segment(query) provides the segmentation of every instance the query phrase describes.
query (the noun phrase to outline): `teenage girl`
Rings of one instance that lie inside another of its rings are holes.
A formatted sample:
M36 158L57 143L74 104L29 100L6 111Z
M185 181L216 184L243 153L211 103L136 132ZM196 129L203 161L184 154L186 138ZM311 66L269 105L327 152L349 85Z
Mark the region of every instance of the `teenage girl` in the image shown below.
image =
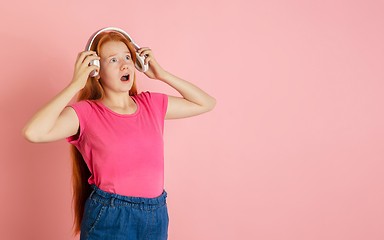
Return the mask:
M157 79L171 86L181 94L181 98L158 93L148 92L137 93L135 64L136 60L136 50L124 36L116 31L102 32L93 43L90 51L80 52L77 57L73 78L69 85L34 114L23 130L23 136L30 142L50 142L65 139L70 143L73 161L73 197L75 217L74 224L76 234L80 232L80 239L167 239L169 221L166 200L167 193L164 188L164 156L163 135L164 119L186 118L207 112L214 108L216 100L196 86L165 71L156 61L152 50L146 47L140 48L137 52L142 56L147 56L144 63L150 68L143 74L152 79ZM71 105L67 105L78 92L78 101ZM90 64L91 60L100 60L100 67ZM96 77L89 77L93 70L100 72Z

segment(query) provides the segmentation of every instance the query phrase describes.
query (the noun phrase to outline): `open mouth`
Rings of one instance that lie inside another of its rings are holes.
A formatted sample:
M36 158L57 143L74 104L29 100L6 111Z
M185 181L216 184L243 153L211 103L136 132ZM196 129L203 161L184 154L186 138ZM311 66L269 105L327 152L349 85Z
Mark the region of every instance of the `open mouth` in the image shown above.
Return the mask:
M128 75L127 73L126 75L124 75L121 77L121 81L128 81L130 77L129 73Z

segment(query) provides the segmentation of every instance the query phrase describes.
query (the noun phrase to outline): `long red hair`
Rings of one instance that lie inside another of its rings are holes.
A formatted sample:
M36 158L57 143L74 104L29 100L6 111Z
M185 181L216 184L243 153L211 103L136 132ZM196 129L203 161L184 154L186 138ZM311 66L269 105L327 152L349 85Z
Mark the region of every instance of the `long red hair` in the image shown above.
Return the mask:
M72 172L73 194L73 200L72 205L74 212L74 236L80 233L80 229L86 201L93 190L87 180L92 176L81 154L75 146L71 144L70 148L72 160ZM134 48L126 38L120 34L115 32L103 32L96 37L90 49L94 51L100 56L101 55L100 50L103 44L110 41L120 41L126 44L131 54L133 62L136 63L136 53ZM86 85L79 93L77 98L77 102L84 100L89 100L98 101L104 98L104 91L102 85L97 79L97 77L88 77ZM132 87L129 92L129 95L137 95L136 77L135 73Z

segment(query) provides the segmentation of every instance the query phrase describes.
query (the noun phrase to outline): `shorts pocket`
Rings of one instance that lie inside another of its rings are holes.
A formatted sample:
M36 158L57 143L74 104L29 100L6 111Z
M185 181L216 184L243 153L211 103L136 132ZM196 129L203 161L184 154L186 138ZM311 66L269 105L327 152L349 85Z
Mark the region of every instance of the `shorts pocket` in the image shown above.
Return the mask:
M105 204L97 202L97 201L90 199L87 200L85 207L84 216L82 224L82 228L81 230L85 232L87 237L89 236L96 227L103 215L107 207Z

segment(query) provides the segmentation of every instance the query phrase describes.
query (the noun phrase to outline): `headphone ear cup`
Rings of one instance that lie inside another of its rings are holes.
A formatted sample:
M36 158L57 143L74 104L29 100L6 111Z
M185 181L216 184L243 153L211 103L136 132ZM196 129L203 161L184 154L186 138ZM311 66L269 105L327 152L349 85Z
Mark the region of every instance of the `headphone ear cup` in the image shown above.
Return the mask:
M148 63L146 66L145 63L144 65L146 56L140 56L140 54L136 52L136 61L135 65L137 69L141 72L146 72L148 69Z
M89 65L92 66L90 65L95 65L99 67L100 69L100 61L96 59L95 60L91 60ZM92 70L90 74L91 77L94 77L98 75L98 71L96 70Z

